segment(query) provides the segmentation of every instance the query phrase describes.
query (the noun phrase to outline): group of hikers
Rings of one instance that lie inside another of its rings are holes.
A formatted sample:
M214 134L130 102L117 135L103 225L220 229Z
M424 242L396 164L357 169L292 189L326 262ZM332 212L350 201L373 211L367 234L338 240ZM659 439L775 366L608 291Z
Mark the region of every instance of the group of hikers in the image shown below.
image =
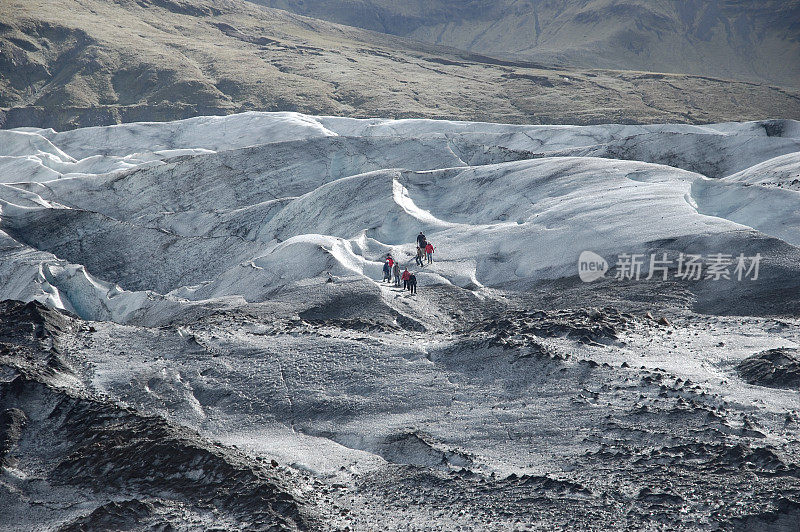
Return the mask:
M393 258L391 254L387 254L383 268L384 275L383 282L393 282L396 287L400 287L400 281L403 280L403 290L407 290L412 294L416 294L417 284L417 276L406 267L401 274L399 263ZM417 248L415 260L418 266L424 267L424 260L427 259L427 264L431 264L433 260L434 247L426 238L422 231L417 237Z

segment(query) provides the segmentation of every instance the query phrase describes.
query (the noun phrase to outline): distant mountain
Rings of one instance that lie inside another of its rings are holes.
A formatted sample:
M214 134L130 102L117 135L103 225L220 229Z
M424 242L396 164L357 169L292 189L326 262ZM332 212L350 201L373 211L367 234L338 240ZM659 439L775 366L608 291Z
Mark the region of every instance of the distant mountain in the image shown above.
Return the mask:
M577 66L696 74L800 86L800 0L533 0L435 0L398 2L393 0L254 0L262 4L341 23L482 53L499 54L542 61L558 60Z
M250 110L287 111L359 117L423 117L534 124L551 123L581 124L678 122L699 123L770 118L800 118L800 91L748 82L732 82L695 76L557 67L516 60L504 60L322 21L238 0L53 0L39 4L21 0L2 0L0 7L0 121L1 127L36 126L60 129L138 121L164 121L200 115L227 114ZM420 12L420 5L409 5L409 17ZM478 16L480 8L463 11Z

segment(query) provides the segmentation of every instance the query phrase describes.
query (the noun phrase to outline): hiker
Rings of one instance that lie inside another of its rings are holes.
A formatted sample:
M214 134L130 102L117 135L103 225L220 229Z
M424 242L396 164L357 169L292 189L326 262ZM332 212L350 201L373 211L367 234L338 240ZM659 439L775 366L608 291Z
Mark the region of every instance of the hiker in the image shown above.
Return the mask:
M420 267L424 266L423 258L424 260L423 248L419 247L417 247L417 253L415 259L416 262Z
M407 266L401 276L401 278L403 281L403 289L405 290L409 289L409 279L411 275L407 268Z
M434 252L434 248L431 243L428 242L425 248L425 252L427 257L427 263L430 264L433 262L432 256Z
M393 266L392 267L392 272L394 279L394 285L397 287L401 286L400 285L400 277L401 273L400 271L399 264L395 262Z
M422 231L421 231L417 237L417 246L420 248L424 249L426 245L426 237Z
M391 277L391 270L392 268L390 264L390 261L388 259L384 262L383 269L383 281L390 281Z
M416 294L417 288L417 280L416 276L412 273L413 274L410 274L408 283L409 285L409 289L412 295Z

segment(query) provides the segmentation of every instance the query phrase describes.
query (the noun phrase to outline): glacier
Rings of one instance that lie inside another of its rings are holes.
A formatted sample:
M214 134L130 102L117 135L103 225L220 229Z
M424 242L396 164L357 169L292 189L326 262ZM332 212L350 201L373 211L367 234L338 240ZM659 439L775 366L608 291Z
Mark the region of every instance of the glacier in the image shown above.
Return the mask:
M77 528L272 529L483 529L622 529L792 530L800 516L800 390L737 374L737 366L762 368L776 348L791 357L800 345L800 122L788 120L696 125L529 126L413 119L354 119L289 113L251 113L59 131L31 128L0 130L0 453L0 530ZM621 254L762 256L758 280L647 280L617 279L611 272L591 284L580 281L576 261L588 249L611 261ZM381 281L383 261L388 253L417 274L420 289L414 297ZM436 248L433 265L414 266L415 236L422 230Z
M797 188L790 185L800 150L800 126L793 121L695 126L525 126L421 120L362 120L283 113L247 113L224 117L203 117L168 123L142 123L59 132L27 128L0 132L0 204L6 252L4 298L44 301L88 319L145 320L150 308L167 309L202 300L237 297L254 303L313 279L377 279L385 253L393 253L404 265L412 262L414 235L423 230L437 246L439 262L421 274L421 284L473 289L527 286L540 281L573 277L577 256L586 248L608 254L654 252L666 241L670 252L688 251L699 240L713 242L720 251L749 251L752 241L770 240L781 273L797 252ZM770 186L751 177L768 173L789 186Z

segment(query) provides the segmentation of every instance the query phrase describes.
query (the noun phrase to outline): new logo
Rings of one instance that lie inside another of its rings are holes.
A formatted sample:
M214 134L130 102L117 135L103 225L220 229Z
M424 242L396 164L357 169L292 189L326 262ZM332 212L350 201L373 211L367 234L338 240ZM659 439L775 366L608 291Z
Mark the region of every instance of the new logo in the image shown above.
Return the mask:
M609 268L607 261L601 256L596 253L587 250L581 253L578 260L578 272L580 279L584 282L589 283L604 277Z

